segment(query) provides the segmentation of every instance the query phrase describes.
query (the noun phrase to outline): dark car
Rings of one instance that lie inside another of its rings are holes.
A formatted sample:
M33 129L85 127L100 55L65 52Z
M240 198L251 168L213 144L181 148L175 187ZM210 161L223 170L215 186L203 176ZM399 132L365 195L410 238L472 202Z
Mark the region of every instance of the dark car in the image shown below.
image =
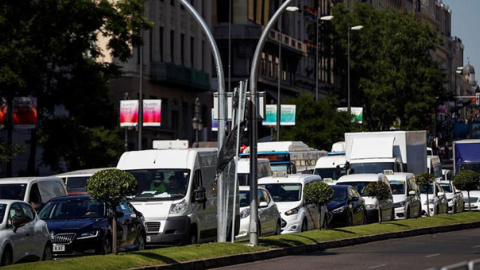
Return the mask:
M358 225L367 223L366 208L364 200L358 192L352 186L346 185L331 185L332 189L334 190L334 194L331 200L327 205L327 208L330 214L331 218L329 225L330 227L343 226L347 226Z
M111 252L112 248L112 226L109 222L107 211L103 202L97 202L91 201L89 195L61 197L50 199L39 214L39 217L47 223L53 243L53 252L55 257L86 255L89 254L106 254ZM137 250L141 250L145 248L146 238L143 215L139 212L129 203L123 199L116 209L117 219L117 246L119 251Z

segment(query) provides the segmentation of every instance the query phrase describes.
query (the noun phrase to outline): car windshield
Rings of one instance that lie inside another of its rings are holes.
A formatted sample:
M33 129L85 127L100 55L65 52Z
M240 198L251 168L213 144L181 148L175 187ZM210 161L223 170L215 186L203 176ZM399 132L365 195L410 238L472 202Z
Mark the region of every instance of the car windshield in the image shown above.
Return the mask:
M275 183L277 184L272 184L258 185L268 190L270 193L272 197L275 202L293 202L298 201L301 199L302 193L302 185L300 184L287 184Z
M343 169L329 168L316 168L314 172L314 174L318 175L322 177L322 179L330 178L333 180L338 180L339 177L345 175L346 173L344 169L342 168Z
M369 173L382 173L386 170L394 170L394 163L392 162L378 162L376 163L366 163L350 164L350 169L354 171L350 173L358 174Z
M420 185L420 193L422 194L426 194L427 192L427 188L424 186ZM433 185L430 185L428 188L428 194L433 194L434 189Z
M392 194L396 194L398 195L405 194L405 182L403 181L390 181L390 186L392 190Z
M26 191L26 184L0 184L0 199L24 200L25 193Z
M139 170L130 170L129 172L134 175L138 182L136 193L131 199L136 200L169 200L182 198L186 195L190 177L190 170L186 169L143 169Z
M365 192L366 188L366 186L372 182L365 181L367 182L363 182L359 181L360 182L345 182L337 183L337 185L350 185L356 189L359 194L363 197L363 196L367 196Z
M347 192L348 190L349 189L340 187L332 186L333 190L334 190L334 194L331 200L332 201L337 202L346 201L347 199Z
M0 224L3 223L5 213L7 205L3 204L0 204Z
M75 191L82 192L86 192L85 186L87 181L90 177L91 176L80 176L76 177L68 177L66 183L67 191L70 192Z
M105 217L106 213L104 203L100 202L93 202L89 198L85 199L76 199L56 201L52 201L48 202L40 212L39 217L44 220L55 219L77 219L96 218Z
M441 184L439 185L443 188L444 192L450 193L454 192L452 190L452 186L450 184L446 183L445 184Z

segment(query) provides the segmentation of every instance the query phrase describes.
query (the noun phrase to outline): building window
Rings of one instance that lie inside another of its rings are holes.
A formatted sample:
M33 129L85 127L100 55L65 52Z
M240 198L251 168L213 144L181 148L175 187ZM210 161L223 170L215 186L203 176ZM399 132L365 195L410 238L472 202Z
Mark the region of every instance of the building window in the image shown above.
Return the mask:
M149 59L151 63L153 60L153 32L151 29L149 32Z
M194 61L194 50L195 46L194 48L195 41L193 37L191 37L190 40L190 54L191 68L195 68Z
M263 51L261 54L261 74L266 75L267 63L266 64L265 54Z
M181 65L185 65L184 52L185 45L184 43L185 35L183 34L181 34L180 46L181 58Z
M268 55L268 66L269 72L268 72L270 77L274 77L274 71L272 55Z
M170 5L174 6L175 5L175 1L177 0L170 0Z
M163 33L163 29L164 31L163 27L159 27L159 51L160 57L159 57L161 62L165 61L164 60L163 58L164 50L164 46L163 41L164 43Z
M201 47L201 56L202 66L202 70L204 71L206 70L205 57L204 58L205 54L205 41L202 40Z
M171 61L173 64L174 60L174 32L172 29L170 32L170 49Z

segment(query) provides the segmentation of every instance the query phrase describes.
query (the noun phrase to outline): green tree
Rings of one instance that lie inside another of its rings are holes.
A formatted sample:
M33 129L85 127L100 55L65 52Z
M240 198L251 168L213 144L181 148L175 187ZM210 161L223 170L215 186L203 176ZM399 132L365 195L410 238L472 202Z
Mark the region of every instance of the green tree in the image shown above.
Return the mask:
M380 206L380 201L383 200L387 199L390 197L391 191L390 186L383 182L370 182L366 187L365 191L367 196L371 196L376 198L379 201L378 218L379 223L383 222L382 221L382 212Z
M117 254L117 223L116 219L117 217L116 208L122 200L127 196L132 195L135 193L137 185L137 180L132 174L118 169L106 169L98 172L93 175L87 180L86 189L91 196L91 200L95 201L104 202L108 210L110 222L112 225L112 250L114 254ZM107 241L111 240L106 236Z
M432 174L428 173L424 173L416 175L416 182L419 186L424 188L427 192L426 191L427 210L427 216L430 216L429 198L428 194L429 194L428 190L433 187L431 186L434 181L435 183L435 178Z
M327 184L323 182L317 181L309 183L305 186L304 197L305 195L305 200L307 204L315 204L317 207L317 214L318 212L317 221L318 227L320 230L322 226L321 219L322 214L321 210L325 204L329 202L333 196L334 192L332 188ZM325 219L323 224L324 228L328 226L328 220Z
M462 190L466 190L467 192L469 204L469 213L471 210L470 195L470 191L472 190L476 190L480 183L479 177L478 173L472 170L460 170L453 178L453 183L458 189Z
M38 129L32 130L31 150L29 155L34 156L37 142L47 145L55 145L58 134L70 134L69 140L57 141L65 143L58 148L72 147L73 152L83 153L78 157L71 155L63 156L55 149L44 147L44 157L49 157L45 164L55 167L60 159L72 159L66 163L76 164L88 163L88 147L71 142L82 140L87 131L79 133L70 131L64 121L70 121L78 126L90 128L87 138L95 145L109 139L97 136L102 128L110 131L109 136L115 136L118 145L122 138L116 134L118 114L107 84L113 79L121 75L119 67L114 62L102 60L111 56L124 63L132 56L132 48L143 44L139 33L141 28L147 29L152 25L142 16L144 0L97 1L93 0L74 0L14 1L8 0L0 3L0 96L5 97L10 103L14 96L36 96L38 105ZM103 152L118 151L104 144ZM106 39L106 48L100 47L100 38ZM56 111L60 106L64 112L61 116ZM86 160L79 161L81 155L82 160L86 155ZM94 166L103 166L107 164L97 164Z
M330 149L333 143L344 140L344 132L360 131L361 127L358 123L352 123L350 118L347 112L341 112L337 111L339 103L334 96L328 96L323 98L316 102L313 94L309 93L305 93L294 99L285 101L288 104L296 104L296 117L297 119L295 127L282 127L281 140L290 141L302 141L307 144L318 149Z
M333 72L341 78L342 92L342 97L347 97L348 28L357 25L365 26L359 31L350 31L350 62L351 106L364 108L363 117L365 129L373 131L388 130L395 122L399 123L402 130L426 129L428 122L427 117L432 109L447 99L448 95L444 87L445 79L444 71L439 63L434 60L431 54L441 42L436 31L425 23L417 21L413 14L377 9L373 8L369 3L355 5L353 11L349 11L344 4L336 4L331 11L335 18L329 22L323 22L322 34L319 41L332 45L321 53L327 56L332 55L336 61Z

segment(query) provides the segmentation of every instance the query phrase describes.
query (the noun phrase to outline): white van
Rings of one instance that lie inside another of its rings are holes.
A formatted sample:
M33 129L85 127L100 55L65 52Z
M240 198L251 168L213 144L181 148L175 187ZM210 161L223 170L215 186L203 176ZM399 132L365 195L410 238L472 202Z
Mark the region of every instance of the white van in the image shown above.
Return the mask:
M132 173L138 181L137 193L129 199L131 204L144 215L147 234L146 240L148 245L165 245L198 243L217 240L217 185L215 179L217 160L217 149L209 148L188 148L188 141L154 141L154 149L148 150L125 152L121 157L116 168ZM234 176L234 169L231 169L229 192L229 207L228 212L232 213L233 206ZM239 226L239 197L237 193L236 206L236 236ZM228 218L228 237L232 222L231 214Z
M268 190L276 204L280 212L282 220L281 229L283 234L306 231L312 229L319 228L319 224L316 224L318 215L317 207L313 204L306 204L304 197L304 188L309 183L315 181L321 181L321 179L318 175L294 174L295 175L274 176L258 179L258 185ZM321 210L321 217L320 224L325 227L327 220L327 209L325 205Z
M250 158L243 158L238 160L237 167L237 172L238 182L240 186L248 186L250 185L250 181L249 177L250 173ZM270 161L267 159L263 159L261 158L257 160L257 179L270 176L272 175L272 171L270 165Z
M444 177L443 176L441 165L441 161L439 157L437 156L427 156L427 167L428 173L432 174L436 179L436 180L440 180Z
M94 174L99 171L107 169L112 169L110 168L93 168L95 169L90 169L78 170L67 172L60 174L55 175L62 179L66 186L69 197L73 195L88 194L85 188L87 180Z
M63 182L60 178L53 176L47 177L24 177L6 178L0 179L0 199L6 199L21 200L31 204L38 213L47 201L53 198L67 195L67 191Z
M385 175L388 179L392 190L394 203L395 213L395 217L401 219L405 218L406 219L413 217L421 217L421 207L420 190L417 184L416 185L415 175L411 173L404 173L397 172L390 174Z
M327 156L323 156L318 159L315 167L314 174L318 175L322 178L324 182L329 183L333 183L337 181L341 176L346 174L345 168L346 160L345 155L331 155Z
M377 198L366 195L366 187L369 183L374 182L383 182L390 187L389 181L385 175L381 173L377 174L359 174L345 175L339 178L336 185L350 185L354 187L358 192L365 200L366 207L367 211L367 219L372 220L378 221L378 211L382 211L381 212L382 221L394 220L395 216L393 204L393 197L390 192L389 198L379 201Z

